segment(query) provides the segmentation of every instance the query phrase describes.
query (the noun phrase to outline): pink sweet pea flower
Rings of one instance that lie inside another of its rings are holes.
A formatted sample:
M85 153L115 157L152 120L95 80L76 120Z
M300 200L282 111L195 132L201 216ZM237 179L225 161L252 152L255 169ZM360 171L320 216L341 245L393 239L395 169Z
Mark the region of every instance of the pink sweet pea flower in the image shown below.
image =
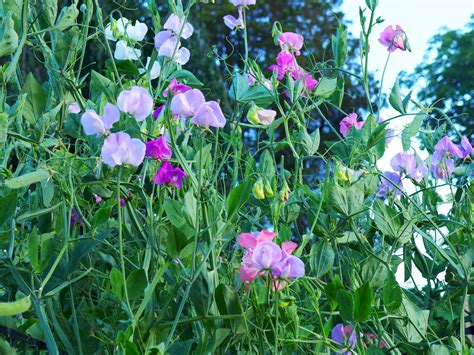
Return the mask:
M233 5L237 7L240 6L247 6L254 5L256 4L256 0L230 0L230 1Z
M94 193L93 195L96 203L100 203L102 200L101 196Z
M291 76L296 80L297 80L301 79L304 86L307 90L311 92L318 83L318 80L314 79L312 76L301 69L295 69L291 71Z
M182 180L186 175L184 171L177 167L173 167L168 161L165 161L157 173L154 179L154 183L158 185L166 185L180 189L182 188Z
M421 183L421 181L427 173L427 169L424 163L422 162L417 163L415 156L404 152L400 152L395 155L391 160L391 165L394 171L398 172L402 172L416 181Z
M359 116L355 113L351 113L340 122L340 131L341 135L345 138L347 135L351 127L355 127L357 129L361 129L364 123L364 121L357 121L358 117Z
M275 237L275 233L265 230L260 231L262 232L256 233L245 233L239 234L238 239L238 244L247 250L252 250L259 244L266 242L272 241Z
M81 112L81 110L80 105L76 102L74 102L68 105L68 112L70 113L77 114Z
M265 242L257 245L253 251L252 256L252 261L255 267L260 270L267 270L272 268L278 264L281 260L282 256L282 252L280 248L276 243L272 242Z
M199 108L191 120L191 122L199 126L206 128L212 127L221 128L225 127L226 120L219 105L216 101L209 101L201 104Z
M169 93L173 96L177 94L186 92L191 90L193 89L189 86L178 82L176 78L173 78L168 86L163 92L163 97L167 97Z
M235 17L231 15L227 15L223 17L224 23L228 28L232 30L237 29L237 30L245 28L244 27L243 12L242 7L238 7L238 18L235 18Z
M190 117L195 115L198 111L201 105L205 103L205 98L201 91L197 89L193 89L182 93L180 93L174 96L170 104L170 110L173 114L186 117Z
M129 90L123 90L119 95L117 99L117 104L120 110L134 116L137 121L142 121L146 119L152 112L153 108L153 99L146 89L138 86L134 86Z
M277 56L276 61L277 63L272 65L267 69L269 69L273 71L277 71L278 75L278 80L282 80L286 74L288 72L297 69L297 65L296 60L292 54L288 51L281 51Z
M462 158L465 158L469 156L473 152L473 148L471 144L466 136L463 136L461 140L461 145L460 149L462 153Z
M283 51L289 51L295 53L296 56L299 56L301 54L300 51L301 50L303 46L304 38L302 35L296 33L290 32L284 32L279 35L278 39L278 43Z
M291 278L298 278L303 277L305 273L305 269L304 264L298 257L290 255L283 253L284 255L282 259L275 264L273 266L272 270L272 274L277 277L284 279Z
M86 135L97 135L104 134L112 128L113 124L120 120L120 113L116 106L109 103L104 107L104 113L101 117L93 110L87 110L81 117L81 123L83 127L84 131Z
M406 34L403 30L399 25L395 26L391 25L386 27L384 31L380 35L379 42L386 47L388 51L393 52L397 49L404 51L407 49L410 50Z
M145 144L138 139L132 138L126 133L122 132L110 134L105 140L102 149L101 155L103 162L111 167L114 167L118 165L126 165L139 166L142 162L144 158L146 148Z
M146 150L145 155L159 160L167 160L171 158L172 152L170 148L168 146L164 137L162 136L161 136L156 139L148 142L146 144Z

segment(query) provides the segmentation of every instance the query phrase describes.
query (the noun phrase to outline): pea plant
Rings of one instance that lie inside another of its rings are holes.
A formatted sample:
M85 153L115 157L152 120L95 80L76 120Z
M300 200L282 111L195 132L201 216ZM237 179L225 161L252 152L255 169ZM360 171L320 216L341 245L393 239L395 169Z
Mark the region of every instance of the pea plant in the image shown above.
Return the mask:
M357 353L433 354L470 353L473 339L468 330L472 321L473 263L473 183L472 146L447 114L414 99L395 82L386 96L369 82L370 37L379 34L379 45L387 48L387 64L410 49L408 36L399 25L383 25L377 14L377 0L366 0L366 8L360 10L361 31L359 48L361 72L347 70L347 34L343 25L336 29L329 49L330 59L307 68L299 64L316 49L305 46L304 37L276 21L267 33L274 39L274 64L267 68L249 54L247 13L259 5L253 0L230 0L236 11L220 20L244 39L239 66L228 65L228 58L216 48L207 65L222 65L227 71L228 97L214 97L203 79L185 68L193 53L186 47L200 31L190 21L199 1L170 0L165 7L152 0L146 2L152 26L121 16L120 8L107 15L98 0L77 0L69 2L4 0L0 4L1 97L0 102L0 346L2 353L132 354ZM341 108L346 82L355 78L366 94L366 105L348 113ZM87 51L100 51L106 58L102 68L85 61ZM394 137L401 139L402 149L387 158ZM390 171L380 171L378 161L390 159ZM395 114L383 120L381 110L388 105ZM391 124L406 117L410 122L400 129ZM325 139L319 128L330 128L333 138ZM338 115L339 126L331 124L328 114Z

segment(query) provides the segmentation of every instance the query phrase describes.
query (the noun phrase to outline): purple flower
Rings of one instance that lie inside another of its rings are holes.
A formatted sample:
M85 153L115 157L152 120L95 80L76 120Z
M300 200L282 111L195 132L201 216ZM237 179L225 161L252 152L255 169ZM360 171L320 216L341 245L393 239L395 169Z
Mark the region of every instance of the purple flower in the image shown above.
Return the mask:
M184 171L177 167L173 167L168 161L165 161L157 173L154 179L154 183L158 185L166 185L174 187L181 189L182 187L182 180L186 175Z
M364 121L357 121L358 117L359 116L355 113L351 113L346 117L341 120L340 125L340 131L341 135L345 138L347 135L351 127L355 127L357 130L361 129L364 123Z
M183 65L187 63L190 57L190 51L186 48L180 48L181 44L178 38L188 39L193 33L193 26L185 21L185 17L179 18L176 14L171 14L167 21L165 22L164 27L165 31L161 31L155 35L155 46L158 51L158 55L167 57L179 64Z
M314 79L311 75L307 73L303 70L298 68L292 70L290 74L295 80L300 80L301 78L301 81L304 86L308 91L312 91L317 84L318 84L318 80Z
M409 48L410 50L408 40L406 34L403 30L399 25L395 26L391 25L386 27L384 31L380 35L379 42L386 47L388 51L393 52L397 49L404 51Z
M403 190L403 184L401 180L401 176L397 173L388 171L386 171L382 177L378 190L376 194L377 197L382 198L388 195L389 193L393 193L394 196L399 196L402 194L400 190Z
M232 30L237 29L237 30L245 28L244 27L243 12L242 7L238 7L238 18L235 18L235 17L231 15L227 15L223 17L224 23L228 28Z
M163 92L163 97L167 97L170 92L172 96L173 96L179 93L183 93L191 90L193 89L189 86L178 82L176 78L173 78L168 86Z
M473 152L473 148L471 144L466 136L463 136L461 140L461 147L460 149L462 153L462 158L466 158L467 157Z
M71 214L70 223L72 226L76 224L80 225L78 226L83 226L84 224L82 219L76 207L73 207L72 210Z
M113 133L106 138L103 145L101 155L103 162L111 167L115 167L117 165L128 165L139 166L142 162L144 158L146 148L145 144L138 139L132 138L126 133L122 132Z
M77 114L81 112L81 109L78 103L76 102L72 102L72 103L68 105L68 112L70 113Z
M443 136L434 147L434 152L432 158L431 172L438 178L444 179L452 173L454 169L455 163L452 157L459 158L463 158L463 151L446 136Z
M445 136L444 137L440 139L436 145L434 147L435 152L445 153L446 154L450 154L458 158L462 158L463 154L461 150L457 145L453 143L449 137Z
M159 106L153 111L153 117L156 121L160 115L162 111L165 107L167 105L163 104Z
M238 6L245 6L254 5L256 4L256 0L230 0L230 1L233 5L237 7Z
M117 104L120 110L134 116L137 121L142 121L148 117L151 113L153 109L153 100L151 96L146 89L138 86L134 86L129 90L123 90L119 95L117 100Z
M352 349L355 349L357 342L357 338L356 334L351 325L344 325L340 323L335 325L331 331L331 339L336 343L340 344L341 348L348 347ZM351 354L351 352L349 351L342 354Z
M296 33L290 32L282 32L278 37L278 43L283 51L289 51L295 53L296 56L299 56L301 54L300 51L301 50L303 46L304 38L302 35Z
M288 255L287 253L283 251L283 258L274 266L272 270L272 274L277 277L284 279L291 278L299 278L304 276L305 272L305 267L303 262L297 257L292 255Z
M181 116L190 117L195 115L199 109L201 105L205 103L205 98L201 91L197 89L193 89L182 93L180 93L174 96L172 100L171 99L170 109L172 113Z
M397 172L405 172L406 174L410 174L416 167L416 158L415 156L405 152L399 152L393 156L390 163L393 170Z
M226 120L219 105L216 101L209 101L201 104L199 108L191 120L191 122L199 126L206 128L213 127L221 128L225 126Z
M168 146L164 137L162 136L161 136L156 139L148 142L146 144L146 150L145 154L146 156L161 160L167 160L171 158L172 152L170 148Z
M119 201L120 207L124 207L126 202L124 198L125 197L120 197L120 203Z
M101 196L94 193L93 195L96 203L100 203L102 200Z
M252 261L255 268L262 270L266 270L271 269L275 266L281 261L282 255L282 251L280 247L274 242L269 241L262 243L258 244L253 251L252 257Z
M104 109L104 113L101 117L93 110L87 110L81 117L81 123L83 127L84 131L86 135L98 135L103 134L111 129L114 123L120 120L120 113L116 106L109 103L107 103Z

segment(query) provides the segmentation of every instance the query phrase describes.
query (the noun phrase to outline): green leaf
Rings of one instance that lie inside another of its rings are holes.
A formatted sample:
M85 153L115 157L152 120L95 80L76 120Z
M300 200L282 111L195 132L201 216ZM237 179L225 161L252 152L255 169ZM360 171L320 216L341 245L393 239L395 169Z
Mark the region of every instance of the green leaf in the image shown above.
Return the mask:
M130 300L138 299L144 295L144 291L147 285L147 280L145 272L143 269L138 269L131 272L126 279L128 295Z
M310 265L311 269L315 276L315 277L320 278L332 269L334 262L335 254L329 242L325 240L320 240L312 246L310 256Z
M0 198L0 226L2 226L9 218L15 214L17 204L18 200L17 193L13 191Z
M186 192L184 199L184 209L185 215L189 222L192 227L196 228L197 224L197 219L196 221L197 213L197 201L194 195L192 190L190 190Z
M225 315L239 315L243 313L242 307L239 295L231 288L224 284L220 284L215 291L215 300L220 313L220 314ZM227 321L230 325L232 329L235 334L241 334L245 333L245 325L243 319L238 318L234 319Z
M8 114L6 113L0 113L0 153L4 151L4 147L7 139L8 126L9 126Z
M105 223L109 220L112 210L112 206L105 205L98 209L94 215L94 216L92 220L92 225L97 227L98 226Z
M40 169L38 170L24 175L18 176L20 177L11 178L5 181L5 186L11 189L17 189L28 186L48 178L51 176L49 171L44 169Z
M331 309L335 309L336 308L338 303L337 298L337 292L344 289L344 287L340 279L339 275L337 275L332 278L330 283L328 283L324 286L324 290L328 299Z
M233 81L228 93L230 99L236 101L241 101L242 96L246 93L247 90L249 90L249 85L247 81L243 75L237 73L234 77Z
M342 68L346 60L347 56L347 33L345 30L344 25L340 24L335 35L332 36L332 50L336 68ZM344 80L341 81L344 83Z
M354 317L356 321L361 322L365 322L370 315L372 311L372 307L373 295L371 287L368 283L364 283L363 285L358 288L355 292L354 297Z
M382 201L380 199L376 199L373 207L374 217L374 221L375 225L383 234L387 236L396 238L398 236L398 232L401 226L400 220L397 211L392 207L386 204Z
M27 296L23 298L13 302L0 302L0 317L12 316L26 312L31 306L31 301L30 296Z
M113 267L110 273L110 283L112 288L112 292L115 296L121 300L122 300L123 288L123 279L122 274L118 269L114 268Z
M368 283L373 289L377 289L383 286L388 275L389 270L387 268L382 262L373 256L370 256L364 264L363 264L360 275L363 282Z
M244 92L240 97L239 101L243 103L253 103L259 106L266 107L270 105L273 101L273 97L270 91L265 87L261 85L254 85Z
M392 107L399 112L403 114L406 114L403 103L401 96L399 84L398 79L397 79L391 91L389 98L389 102Z
M352 294L344 290L338 290L336 294L336 296L339 308L340 315L343 320L347 322L349 322L353 321L354 317L354 300Z
M90 91L91 101L97 102L100 95L103 93L110 102L115 102L116 99L117 87L111 80L104 76L93 70L92 70L91 74L90 87Z
M40 239L38 233L37 228L33 228L32 232L29 234L28 239L27 249L28 251L28 257L29 261L35 272L40 272L40 267L38 257L38 252L40 245Z
M124 74L139 75L139 71L137 66L133 61L129 60L118 60L120 61L115 61L116 67L119 73ZM111 61L110 59L106 61L106 66L109 71L113 71L113 67L112 60Z
M399 308L402 302L402 292L400 287L395 278L394 274L391 271L385 281L382 293L382 297L384 304L386 308L389 312L393 312Z
M28 122L33 125L35 124L37 119L41 116L45 109L46 105L47 96L45 91L41 85L39 84L31 73L29 73L26 79L25 83L23 87L23 93L27 95L22 112L23 115Z
M407 342L417 343L421 342L426 334L430 310L422 310L404 295L403 294L402 304L396 314L406 319L395 319L392 321Z
M185 84L192 87L199 88L203 87L205 85L195 77L194 74L187 70L182 69L184 70L178 70L171 74L169 78L167 79L171 81L174 78L176 78L178 82Z
M227 201L228 221L230 221L238 212L242 206L248 199L250 195L252 188L251 181L247 180L236 187L232 189L228 197Z
M314 155L317 151L319 147L320 143L320 136L319 129L317 129L310 134L308 134L308 133L305 126L302 126L300 130L300 138L307 153L309 157L310 156Z
M60 28L61 30L65 30L66 28L71 26L74 25L79 14L79 10L77 8L77 3L73 3L72 5L63 8L57 20L56 26Z
M421 113L417 115L416 115L412 122L411 122L403 129L402 134L402 143L403 149L404 151L408 151L410 149L411 145L411 137L413 137L417 134L426 115L422 113Z
M43 0L41 6L43 15L49 27L50 26L54 26L56 20L58 7L58 1L56 0Z
M13 54L18 46L18 36L14 28L14 22L11 16L11 13L9 13L3 17L0 29L0 57L1 57Z
M335 78L331 78L323 77L319 82L316 88L315 92L315 96L323 98L329 98L337 88L337 79Z

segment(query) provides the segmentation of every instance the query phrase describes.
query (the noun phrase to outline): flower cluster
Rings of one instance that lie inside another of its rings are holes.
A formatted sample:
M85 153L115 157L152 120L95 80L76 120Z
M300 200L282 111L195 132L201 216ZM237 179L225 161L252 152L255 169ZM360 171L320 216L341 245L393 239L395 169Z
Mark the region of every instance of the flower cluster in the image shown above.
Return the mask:
M354 128L358 130L361 129L365 121L358 121L358 116L356 113L352 113L346 117L341 120L340 125L340 131L341 135L345 138L348 135L350 128L354 127Z
M163 27L165 30L160 32L155 35L154 42L159 56L164 56L177 63L183 65L189 61L190 57L190 53L188 49L184 47L181 47L181 43L180 39L187 39L192 36L194 30L192 25L187 22L184 16L180 18L175 14L171 14L165 23Z
M282 243L281 247L274 243L275 233L265 230L258 233L243 233L238 236L238 244L247 251L243 259L240 269L240 277L242 282L249 283L258 277L268 275L273 278L275 288L281 288L285 286L285 282L277 282L280 280L303 277L305 272L304 264L298 257L291 255L298 245L292 241Z
M473 152L473 148L466 136L461 139L461 145L459 146L453 143L449 137L445 136L438 141L438 142L434 147L434 151L431 163L431 171L434 176L441 179L444 179L452 174L455 164L454 158L465 159Z
M300 80L306 89L310 92L313 90L318 83L319 82L297 65L296 56L300 56L304 41L304 37L299 34L291 32L283 32L278 37L278 43L281 49L280 53L276 56L276 64L271 65L269 69L277 73L278 80L282 80L288 73L294 80Z
M350 324L345 325L341 323L337 323L331 331L331 340L340 345L340 349L346 348L351 349L355 349L357 344L357 336L356 332ZM364 346L365 348L369 345L374 343L374 340L378 337L374 334L370 333L365 334L367 343L364 342ZM379 348L385 348L386 345L383 339L379 343ZM352 354L351 350L343 353L337 353L347 355ZM358 338L363 338L364 334L360 333Z

